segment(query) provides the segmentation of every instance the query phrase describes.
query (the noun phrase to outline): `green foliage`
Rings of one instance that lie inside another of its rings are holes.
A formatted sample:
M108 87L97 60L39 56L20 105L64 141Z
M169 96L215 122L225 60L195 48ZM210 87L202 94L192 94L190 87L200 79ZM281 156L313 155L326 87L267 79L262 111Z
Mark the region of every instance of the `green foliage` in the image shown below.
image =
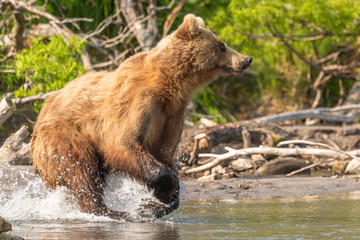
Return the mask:
M360 32L360 1L354 0L289 0L285 1L279 0L232 0L227 8L219 10L210 21L210 27L218 32L220 38L242 53L253 56L254 60L251 68L261 73L255 80L258 84L256 90L265 94L265 88L267 93L279 98L284 97L297 102L301 98L312 101L311 93L308 89L318 75L313 71L311 83L306 78L308 66L302 61L282 43L280 38L276 38L271 36L277 29L293 47L303 56L310 61L326 56L340 47L349 44L355 44L356 38ZM339 87L332 82L336 79L332 79L322 86L326 91L323 103L330 102L339 95ZM314 41L306 41L306 36L317 36L322 33L330 35ZM345 82L346 87L350 87L353 82Z
M235 120L234 116L230 113L231 111L230 105L212 89L217 87L215 86L211 87L206 87L198 91L195 95L193 99L195 106L195 111L198 113L202 113L208 115L214 121L218 123L223 124L227 123L229 120L233 121ZM194 121L197 121L199 118L196 114L193 118Z
M16 70L16 78L15 82L17 85L22 84L16 89L14 89L14 97L22 97L35 95L41 92L45 93L55 90L61 89L69 81L85 73L85 70L78 58L82 55L81 49L85 47L85 41L79 39L75 37L67 42L66 43L60 35L55 37L51 37L49 42L45 43L39 38L35 39L32 46L28 49L26 49L16 56L14 63ZM24 88L22 83L31 82L31 88L26 90ZM14 79L12 79L13 82L8 82L8 84L12 86Z
M46 12L60 17L79 18L90 18L94 20L92 22L82 21L78 22L79 27L85 32L93 31L99 24L102 21L107 17L115 13L114 1L110 0L103 0L81 1L57 0L52 1L40 0L35 4L42 6L46 1ZM116 35L117 29L113 26L109 26L111 27L106 28L104 32L107 36L112 36ZM75 30L75 28L72 29Z
M359 21L360 17L360 1L356 0L227 0L210 1L187 0L172 27L172 32L181 23L185 14L193 13L204 18L206 25L231 47L244 54L252 56L254 60L251 68L259 73L251 79L247 77L244 82L234 81L229 84L225 94L221 89L224 80L217 81L196 94L194 101L198 113L222 116L214 120L223 123L234 119L237 110L253 108L266 96L272 96L265 99L281 99L288 104L304 106L310 104L314 97L314 92L311 87L319 72L315 69L309 70L308 66L283 44L280 38L273 37L272 33L278 30L298 53L310 61L314 61L329 54L343 46L356 44L356 39L360 33ZM1 82L1 91L14 91L16 97L28 96L61 88L64 84L85 72L78 59L85 42L75 39L65 43L61 37L53 38L46 44L40 39L35 40L34 45L17 56L14 61L1 63L1 69L16 69L16 74L0 74ZM66 25L76 32L87 32L92 31L107 17L116 13L114 1L110 0L76 1L60 0L50 1L41 0L36 1L35 5L43 6L46 1L46 11L58 17L76 18L80 17L93 18L93 22L78 22L79 30L72 24ZM332 78L321 86L323 94L322 105L332 106L339 97L340 93L338 79ZM115 37L124 25L121 21L108 25L102 33L108 38ZM122 52L128 48L135 48L138 44L135 38L129 37L130 44L120 45L113 48L114 52ZM162 27L170 11L157 12L159 35L162 36ZM90 46L88 51L92 57L92 62L103 61L104 56L95 52ZM307 41L308 35L317 36L322 33L328 34L313 41ZM32 18L30 25L42 22L49 22L44 18ZM157 6L167 6L172 0L158 0ZM353 82L345 79L343 83L346 90L350 88ZM26 90L22 87L24 83L31 81L32 87ZM149 1L140 1L145 11ZM339 61L344 62L346 57L342 56ZM221 95L226 94L226 101ZM11 20L8 26L13 26ZM176 0L174 6L180 1ZM1 29L0 34L5 32Z

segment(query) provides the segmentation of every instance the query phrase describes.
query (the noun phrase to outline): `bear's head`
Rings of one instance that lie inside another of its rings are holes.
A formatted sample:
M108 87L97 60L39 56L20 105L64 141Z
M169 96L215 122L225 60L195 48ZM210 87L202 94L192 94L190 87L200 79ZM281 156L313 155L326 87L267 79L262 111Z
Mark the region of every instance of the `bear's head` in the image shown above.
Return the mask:
M215 36L210 30L206 29L203 19L192 14L187 14L184 19L183 23L178 28L171 36L176 39L177 45L180 46L182 52L178 56L187 56L192 72L196 73L203 72L210 72L213 74L228 77L236 77L243 73L250 65L252 61L251 57L241 54L230 48L222 41Z

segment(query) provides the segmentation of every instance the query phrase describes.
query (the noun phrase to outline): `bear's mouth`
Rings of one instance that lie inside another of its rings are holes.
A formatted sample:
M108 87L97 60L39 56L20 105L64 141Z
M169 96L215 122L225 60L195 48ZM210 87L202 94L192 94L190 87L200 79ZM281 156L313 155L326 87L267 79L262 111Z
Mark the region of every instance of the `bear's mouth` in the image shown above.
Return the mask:
M232 68L228 69L229 74L234 77L235 76L239 76L243 74L243 72L247 69L237 69Z
M238 70L240 69L235 69L231 68L230 70L229 68L229 71L237 74L240 74L244 72L244 70L242 69Z
M226 68L222 68L220 74L222 77L231 78L239 76L247 69L242 69Z

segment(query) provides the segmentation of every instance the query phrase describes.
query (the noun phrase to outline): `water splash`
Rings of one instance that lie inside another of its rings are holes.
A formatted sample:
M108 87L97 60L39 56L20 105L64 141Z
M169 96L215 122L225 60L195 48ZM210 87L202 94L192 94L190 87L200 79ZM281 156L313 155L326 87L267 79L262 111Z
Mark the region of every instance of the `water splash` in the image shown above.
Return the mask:
M0 216L12 221L49 220L57 220L74 221L78 220L99 222L106 221L114 221L107 217L101 217L81 212L74 195L64 187L59 187L55 190L50 190L45 187L40 177L35 175L31 168L22 168L0 165ZM138 207L141 203L143 199L153 199L151 193L142 185L123 175L114 173L109 176L107 180L107 185L104 191L105 202L108 207L114 210L125 211L135 214Z

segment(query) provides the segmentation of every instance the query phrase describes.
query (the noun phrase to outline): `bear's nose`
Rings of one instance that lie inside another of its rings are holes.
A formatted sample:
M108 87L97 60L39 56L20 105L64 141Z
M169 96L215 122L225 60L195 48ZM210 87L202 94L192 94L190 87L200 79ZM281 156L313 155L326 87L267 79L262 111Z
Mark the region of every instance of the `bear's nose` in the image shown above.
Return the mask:
M245 61L247 65L248 68L251 64L253 59L252 57L246 57Z

